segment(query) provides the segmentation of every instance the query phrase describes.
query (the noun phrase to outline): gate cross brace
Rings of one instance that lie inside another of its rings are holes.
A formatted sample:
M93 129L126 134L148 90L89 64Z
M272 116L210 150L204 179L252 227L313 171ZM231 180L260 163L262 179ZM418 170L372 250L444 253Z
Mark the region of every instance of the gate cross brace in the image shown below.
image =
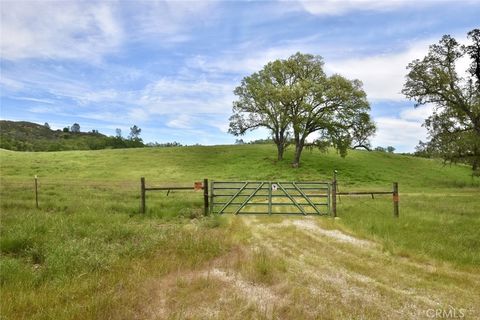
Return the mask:
M239 212L252 197L262 188L265 183L266 182L262 182L255 190L252 194L250 194L248 198L244 200L242 204L236 210L234 213L236 216Z
M307 215L303 209L300 204L298 204L296 200L292 197L291 197L280 183L277 183L277 184L282 190L285 194L295 205L300 210L303 215Z
M232 197L222 208L218 213L221 214L233 201L246 187L248 184L248 182L245 182L245 183Z
M317 214L321 214L317 207L316 206L306 195L295 183L296 182L292 182L292 184L296 189L302 196L314 209L317 213Z

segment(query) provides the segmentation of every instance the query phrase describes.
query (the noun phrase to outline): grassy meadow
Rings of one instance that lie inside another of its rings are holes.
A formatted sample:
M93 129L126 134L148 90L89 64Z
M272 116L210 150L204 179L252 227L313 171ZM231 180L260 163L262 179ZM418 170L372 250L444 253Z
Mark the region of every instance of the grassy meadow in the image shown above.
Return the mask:
M333 170L338 170L339 191L370 190L389 191L394 180L400 184L400 219L393 219L391 196L340 197L338 201L338 219L318 216L317 223L327 230L337 230L364 240L378 243L383 254L454 271L460 274L474 274L480 272L480 179L471 177L469 168L461 165L443 165L440 161L376 152L352 151L343 159L333 151L322 153L316 150L304 152L301 167L295 170L289 166L293 150L288 150L284 161L277 163L274 145L242 145L238 146L187 147L55 152L16 152L0 150L1 248L0 280L1 316L5 319L92 319L197 318L187 312L200 297L214 301L223 289L217 281L192 280L188 274L224 260L234 261L235 267L245 279L263 286L274 286L294 267L284 255L266 248L246 252L246 247L255 246L257 241L278 240L279 235L262 229L255 234L249 224L257 218L222 216L203 217L203 201L201 192L147 192L147 214L138 215L140 200L140 177L145 177L147 186L190 185L205 178L212 180L280 180L293 181L331 180ZM247 305L245 314L252 318L316 318L297 307L259 311ZM163 307L176 311L167 315L155 313L155 291L173 287ZM283 228L285 249L295 242L306 244L309 240L287 228ZM326 318L348 317L357 318L347 304L337 314L331 309L324 309ZM226 318L228 310L237 312L238 300L230 301L211 317ZM443 273L422 284L433 291L435 281L453 279L454 275ZM34 175L38 175L40 209L35 209L34 188ZM385 317L379 310L364 310L372 319ZM279 290L299 299L300 293L289 287ZM263 223L281 223L282 217L265 217ZM229 275L217 272L218 277L229 280ZM459 303L472 303L466 295ZM475 295L480 295L480 288L474 287ZM387 266L382 259L376 266Z

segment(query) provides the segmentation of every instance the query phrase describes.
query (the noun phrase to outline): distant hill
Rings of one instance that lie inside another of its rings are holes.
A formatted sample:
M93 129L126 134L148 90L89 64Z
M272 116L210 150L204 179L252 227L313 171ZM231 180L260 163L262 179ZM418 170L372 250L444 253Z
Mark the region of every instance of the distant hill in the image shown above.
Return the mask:
M51 130L48 126L24 121L15 122L15 121L0 120L0 148L19 151L52 151L75 150L94 150L110 148L118 148L141 147L145 146L141 141L132 141L117 137L107 136L97 132L65 132L61 130Z

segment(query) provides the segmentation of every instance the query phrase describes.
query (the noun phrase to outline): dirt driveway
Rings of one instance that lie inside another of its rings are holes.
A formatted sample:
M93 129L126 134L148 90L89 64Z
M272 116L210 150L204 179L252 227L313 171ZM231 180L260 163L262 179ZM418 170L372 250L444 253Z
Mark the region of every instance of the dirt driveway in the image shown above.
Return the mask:
M152 298L149 314L152 319L443 319L447 318L466 319L480 319L480 274L459 270L449 265L431 261L415 261L410 258L389 255L380 244L352 236L337 230L330 230L322 226L322 220L316 217L235 216L230 219L241 219L249 232L247 245L237 247L227 255L198 270L186 272L177 272L155 282L155 293Z

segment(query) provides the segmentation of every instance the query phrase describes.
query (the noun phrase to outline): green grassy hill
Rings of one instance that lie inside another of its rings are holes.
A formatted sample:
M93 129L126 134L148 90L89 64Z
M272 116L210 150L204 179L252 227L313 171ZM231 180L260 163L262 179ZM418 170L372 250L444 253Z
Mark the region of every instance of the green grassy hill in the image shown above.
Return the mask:
M460 272L475 273L480 265L480 180L472 177L470 167L458 165L445 166L439 161L377 152L351 151L345 159L333 152L305 151L300 169L291 168L292 149L287 151L285 161L275 161L275 148L271 145L242 145L237 146L185 147L25 153L0 150L1 248L0 282L3 314L6 319L61 319L136 318L149 302L151 277L162 277L174 272L199 268L219 257L234 253L237 258L242 256L238 248L255 241L250 231L239 219L214 217L202 218L202 193L193 191L155 192L147 194L147 214L139 215L139 179L144 176L148 185L190 185L204 178L212 180L330 180L334 169L338 170L339 190L390 190L393 180L400 183L400 219L393 219L391 196L349 198L340 196L338 207L339 220L326 217L317 219L323 227L333 229L378 243L387 255L438 267L445 265ZM272 272L267 257L253 255L259 259L252 267L261 279L267 275L271 284L288 268L274 259ZM35 209L33 176L38 174L40 210ZM446 281L454 274L429 275L432 286L438 277ZM194 289L205 290L205 282ZM345 316L352 315L346 306ZM288 247L288 238L283 240Z
M14 122L14 121L0 120L0 148L19 151L51 151L74 150L94 150L110 148L142 147L144 143L125 140L114 137L109 137L97 132L65 132L61 130L52 130L47 126L25 121Z
M280 179L289 180L331 180L334 169L338 170L338 177L341 185L349 188L354 186L371 187L390 187L391 182L398 181L403 191L422 190L426 192L444 188L461 187L480 187L479 179L472 179L470 167L460 165L444 165L441 161L379 152L350 151L346 158L342 158L333 151L322 153L316 150L304 152L300 169L291 169L292 150L288 150L284 161L276 162L274 145L241 145L237 146L203 146L160 148L87 151L81 151L54 153L14 153L2 150L2 177L15 180L30 178L37 174L43 179L77 179L89 181L122 181L137 182L142 175L149 181L162 182L183 182L187 183L204 178L215 179L270 180Z

